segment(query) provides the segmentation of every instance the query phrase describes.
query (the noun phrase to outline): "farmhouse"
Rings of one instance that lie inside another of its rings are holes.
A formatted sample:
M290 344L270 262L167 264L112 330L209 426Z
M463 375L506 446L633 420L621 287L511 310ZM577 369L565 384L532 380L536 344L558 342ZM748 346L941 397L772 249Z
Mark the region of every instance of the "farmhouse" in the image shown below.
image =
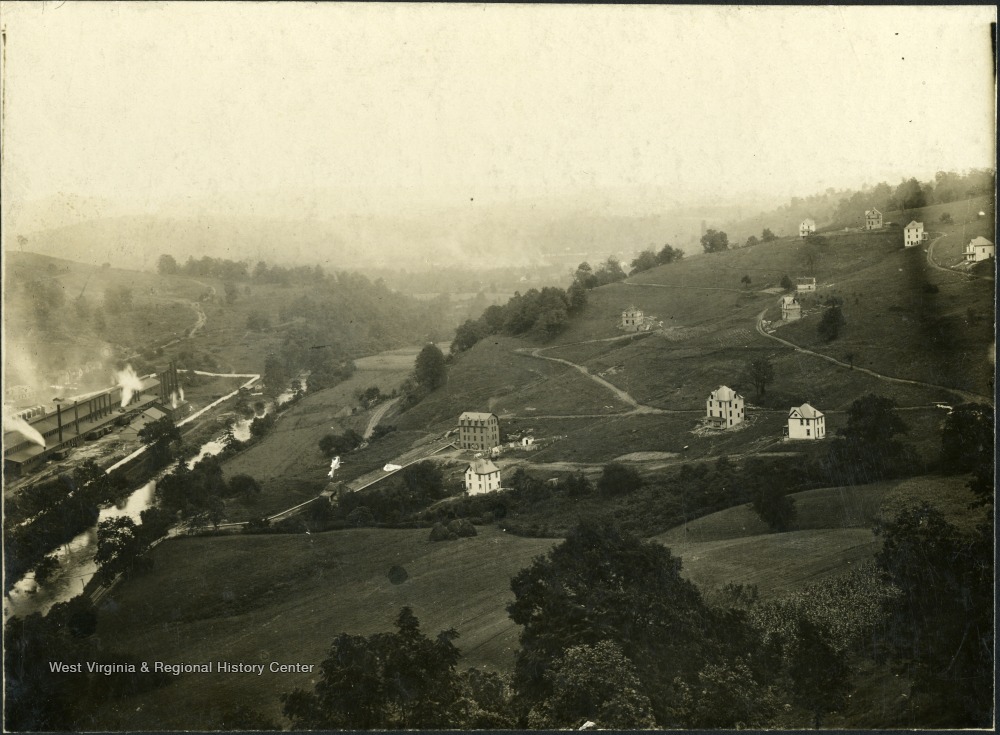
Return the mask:
M794 321L801 318L801 306L794 295L784 295L781 300L781 317L783 321Z
M487 459L478 458L469 465L465 473L465 488L467 493L471 495L481 494L501 490L500 471L493 462Z
M788 424L785 431L788 438L793 440L800 439L815 440L824 438L826 431L824 414L806 403L798 407L791 407L788 418Z
M964 252L965 262L972 263L981 261L995 257L995 247L993 243L984 237L980 236L970 241Z
M817 289L815 277L799 277L796 282L796 293L815 292Z
M728 387L723 385L709 395L706 406L709 423L727 428L735 426L743 422L745 417L745 411L744 398Z
M927 239L927 233L925 232L923 223L913 220L904 229L904 247L911 247L915 246Z
M804 238L814 233L816 229L816 225L814 220L810 218L806 218L800 225L799 234L800 237Z
M499 419L494 413L464 412L459 419L459 448L473 450L489 450L500 445Z
M865 211L865 229L870 230L881 229L883 226L883 214L878 210L874 208Z
M627 331L639 331L643 328L644 322L644 316L643 311L633 306L629 306L622 314L621 328Z

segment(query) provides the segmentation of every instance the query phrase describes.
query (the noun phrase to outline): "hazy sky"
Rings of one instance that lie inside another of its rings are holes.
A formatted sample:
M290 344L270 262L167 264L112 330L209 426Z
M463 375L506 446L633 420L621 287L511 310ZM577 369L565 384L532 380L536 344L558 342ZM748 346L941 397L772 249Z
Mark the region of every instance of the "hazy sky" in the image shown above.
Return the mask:
M197 200L234 194L265 203L263 192L335 190L344 209L399 197L450 203L608 192L676 191L678 197L747 191L796 194L943 170L994 165L994 83L988 23L996 18L994 7L818 8L384 5L209 3L45 3L4 4L4 206L58 194L127 198L146 208L179 196Z

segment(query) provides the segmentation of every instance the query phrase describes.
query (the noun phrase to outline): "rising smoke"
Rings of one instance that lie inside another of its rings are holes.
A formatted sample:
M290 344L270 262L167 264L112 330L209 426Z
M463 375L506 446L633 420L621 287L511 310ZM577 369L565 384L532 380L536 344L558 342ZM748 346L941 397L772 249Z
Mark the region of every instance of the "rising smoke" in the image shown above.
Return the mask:
M330 469L328 473L328 477L332 479L336 470L340 467L340 460L339 456L335 456L331 462Z
M122 394L121 407L127 406L136 392L140 391L142 387L142 383L131 365L127 364L124 370L120 371L116 371L115 376L117 383L122 389Z
M3 421L5 429L19 432L26 438L44 448L46 447L46 443L42 435L25 421L19 417L12 417L4 417Z

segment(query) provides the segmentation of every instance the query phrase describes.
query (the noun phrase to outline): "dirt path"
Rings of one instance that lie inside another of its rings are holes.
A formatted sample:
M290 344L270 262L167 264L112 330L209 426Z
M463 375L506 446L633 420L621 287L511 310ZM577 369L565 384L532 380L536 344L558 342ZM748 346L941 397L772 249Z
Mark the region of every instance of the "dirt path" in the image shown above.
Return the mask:
M675 289L698 290L721 291L739 293L745 292L739 289L716 287L689 286L683 285L661 284L646 284L634 283L627 281L623 281L623 285L634 287L647 287Z
M363 439L368 440L372 435L376 427L386 414L401 398L397 397L385 402L376 409L371 416L363 434Z
M766 313L767 309L763 309L757 317L756 324L757 331L761 336L778 342L798 352L810 355L849 369L869 375L882 381L942 390L956 395L969 402L980 402L985 401L993 406L993 397L966 391L951 387L885 375L866 368L854 366L826 355L799 346L765 331L763 327L763 318Z
M928 265L940 271L951 273L969 279L975 279L991 281L996 280L992 277L988 276L982 276L967 272L958 270L953 267L941 266L933 257L933 250L935 245L942 239L949 236L946 234L942 234L929 243L926 253Z

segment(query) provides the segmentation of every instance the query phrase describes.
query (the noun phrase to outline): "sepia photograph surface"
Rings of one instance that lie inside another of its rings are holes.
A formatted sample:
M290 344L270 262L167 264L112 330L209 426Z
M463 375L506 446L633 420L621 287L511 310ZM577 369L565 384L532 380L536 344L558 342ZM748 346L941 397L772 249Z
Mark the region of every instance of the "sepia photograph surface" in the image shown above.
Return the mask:
M968 729L994 727L994 522L996 10L993 6L826 7L120 2L0 2L2 109L4 731Z

